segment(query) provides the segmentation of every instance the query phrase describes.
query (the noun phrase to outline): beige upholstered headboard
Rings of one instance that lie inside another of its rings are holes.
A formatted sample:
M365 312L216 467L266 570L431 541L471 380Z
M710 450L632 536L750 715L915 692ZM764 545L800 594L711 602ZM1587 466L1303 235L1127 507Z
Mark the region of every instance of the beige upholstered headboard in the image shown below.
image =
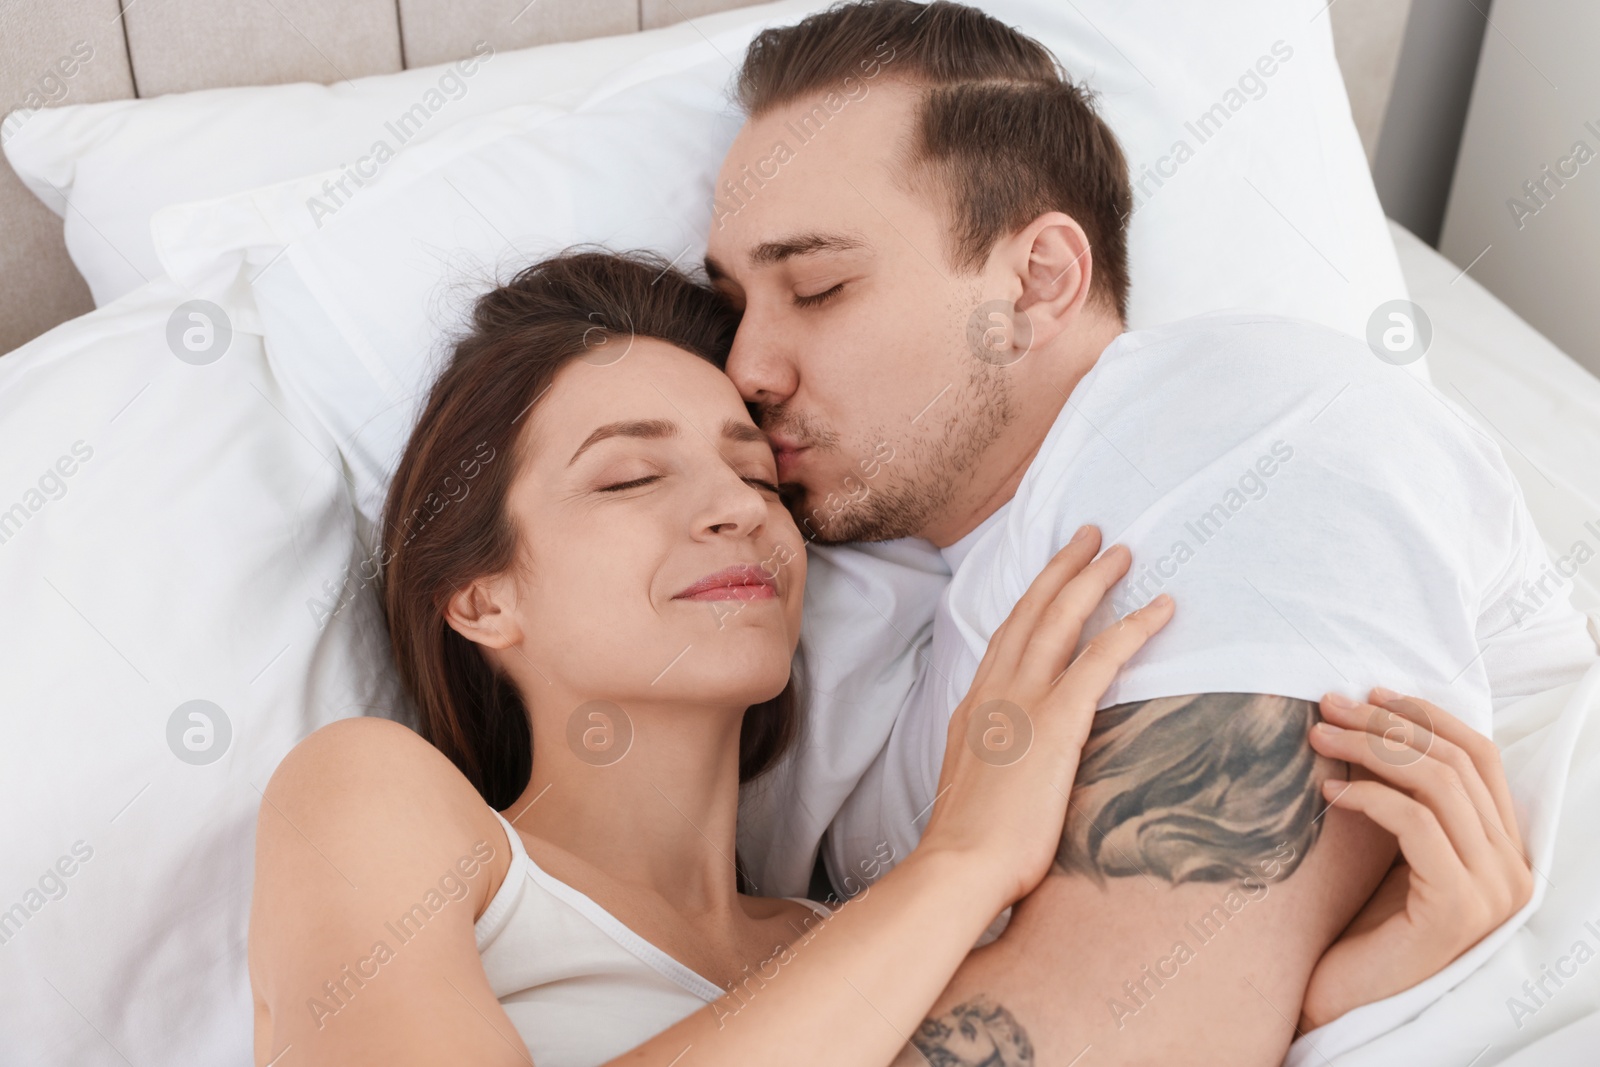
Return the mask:
M54 103L75 104L225 86L303 81L331 82L453 60L470 55L474 41L485 40L501 51L557 41L635 32L742 5L749 0L136 0L0 0L0 115L19 106L77 41L91 42L93 60L79 65ZM65 251L62 222L26 189L8 166L0 163L0 354L93 307L88 290ZM1343 0L1329 8L1358 126L1371 159L1395 70L1409 0Z

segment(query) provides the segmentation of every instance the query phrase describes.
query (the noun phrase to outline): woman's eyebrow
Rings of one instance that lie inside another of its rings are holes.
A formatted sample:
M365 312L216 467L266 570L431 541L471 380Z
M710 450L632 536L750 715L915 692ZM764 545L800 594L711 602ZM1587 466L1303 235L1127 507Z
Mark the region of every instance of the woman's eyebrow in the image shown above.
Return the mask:
M601 426L591 433L568 460L569 467L582 453L593 445L610 438L618 436L649 439L655 439L673 437L679 434L678 423L665 419L640 419L613 422Z
M644 439L657 439L675 437L680 433L677 422L665 419L639 419L619 421L603 425L591 433L569 459L568 467L588 448L604 440L615 437L628 437ZM765 433L751 423L730 417L722 425L721 436L728 441L759 443L770 447L770 442Z
M730 417L723 423L722 436L728 440L741 443L745 442L758 443L771 447L770 440L764 432L750 422L743 421Z

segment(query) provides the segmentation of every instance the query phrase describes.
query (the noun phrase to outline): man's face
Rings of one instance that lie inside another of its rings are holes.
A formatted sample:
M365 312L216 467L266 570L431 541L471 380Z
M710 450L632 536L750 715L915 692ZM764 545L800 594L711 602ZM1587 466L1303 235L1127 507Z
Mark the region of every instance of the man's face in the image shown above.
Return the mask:
M1016 412L1005 371L977 355L968 337L969 325L985 300L1016 298L1000 271L958 275L948 263L943 197L898 186L898 155L909 136L916 91L886 78L796 102L748 122L735 140L719 176L706 265L714 283L744 310L726 370L777 447L779 477L802 533L826 543L914 536L936 521Z

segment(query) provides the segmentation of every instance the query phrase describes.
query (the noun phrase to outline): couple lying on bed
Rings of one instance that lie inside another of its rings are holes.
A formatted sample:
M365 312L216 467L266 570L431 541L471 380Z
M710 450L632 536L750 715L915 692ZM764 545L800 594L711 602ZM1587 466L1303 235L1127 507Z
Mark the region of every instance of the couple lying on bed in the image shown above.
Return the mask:
M971 9L890 1L841 7L758 37L739 77L748 122L729 152L705 261L713 290L648 257L578 252L539 262L484 298L426 404L391 487L382 534L383 602L398 670L420 716L420 734L376 717L319 729L286 758L264 792L250 938L257 1063L858 1064L1278 1063L1295 1034L1433 975L1527 901L1532 883L1489 725L1493 709L1581 674L1595 650L1566 600L1522 595L1544 552L1498 451L1427 387L1333 331L1267 316L1229 314L1125 333L1127 181L1116 142L1041 46ZM815 108L828 126L757 187L749 169ZM867 56L893 55L892 76L830 114L829 97ZM829 907L800 897L818 850L846 899Z

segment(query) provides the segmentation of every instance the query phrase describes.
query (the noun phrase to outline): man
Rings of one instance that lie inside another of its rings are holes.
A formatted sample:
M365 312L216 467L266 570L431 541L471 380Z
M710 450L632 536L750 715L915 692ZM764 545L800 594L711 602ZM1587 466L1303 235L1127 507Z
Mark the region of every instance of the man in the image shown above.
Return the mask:
M1312 968L1390 868L1395 840L1358 815L1325 808L1321 783L1350 773L1306 744L1319 693L1382 683L1432 699L1486 733L1493 708L1576 677L1595 655L1581 616L1552 598L1529 617L1509 606L1545 558L1516 486L1494 447L1430 391L1331 331L1265 316L1219 315L1127 335L1126 167L1112 134L1042 46L968 7L868 0L757 37L738 79L747 122L723 164L706 262L709 277L745 314L726 369L771 436L796 517L817 543L888 542L877 551L814 563L800 680L811 693L812 732L789 765L746 799L740 848L764 892L800 892L794 876L822 847L833 881L848 892L908 851L932 806L948 716L966 690L989 636L1048 557L1084 522L1133 547L1135 566L1113 599L1119 614L1170 591L1179 610L1110 693L1085 752L1054 874L1018 908L1006 936L971 956L913 1045L933 1063L1068 1063L1091 1047L1097 1062L1276 1062L1291 1039ZM998 761L1025 749L1026 713L996 719Z

